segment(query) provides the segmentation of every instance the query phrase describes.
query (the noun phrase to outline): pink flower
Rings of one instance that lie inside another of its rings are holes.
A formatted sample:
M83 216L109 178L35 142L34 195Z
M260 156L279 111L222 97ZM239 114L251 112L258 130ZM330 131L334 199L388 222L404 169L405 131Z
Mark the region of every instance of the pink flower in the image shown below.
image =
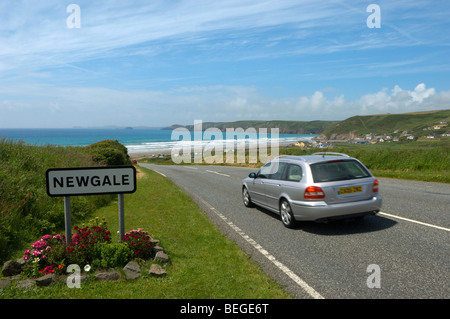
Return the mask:
M44 241L40 240L42 241L38 241L31 245L32 248L39 249L47 245Z
M51 239L53 237L49 235L45 235L41 237L41 240L44 241L48 239Z

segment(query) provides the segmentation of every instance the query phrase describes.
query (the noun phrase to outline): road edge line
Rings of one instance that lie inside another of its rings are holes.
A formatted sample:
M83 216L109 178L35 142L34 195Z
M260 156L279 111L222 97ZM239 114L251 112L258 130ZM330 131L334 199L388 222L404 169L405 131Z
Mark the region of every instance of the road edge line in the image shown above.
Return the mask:
M243 232L240 228L230 221L228 221L228 218L222 214L220 212L207 202L200 198L198 199L211 210L219 217L237 233L245 240L251 245L259 252L276 266L280 270L284 273L290 278L307 293L314 299L325 299L322 295L315 290L285 265L279 261L272 255L254 240Z

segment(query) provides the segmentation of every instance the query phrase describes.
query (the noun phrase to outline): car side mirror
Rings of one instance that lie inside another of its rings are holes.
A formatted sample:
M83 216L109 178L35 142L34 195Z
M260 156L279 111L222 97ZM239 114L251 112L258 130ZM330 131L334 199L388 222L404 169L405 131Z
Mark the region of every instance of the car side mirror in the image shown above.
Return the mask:
M253 172L249 174L249 177L255 179L257 177L256 173Z

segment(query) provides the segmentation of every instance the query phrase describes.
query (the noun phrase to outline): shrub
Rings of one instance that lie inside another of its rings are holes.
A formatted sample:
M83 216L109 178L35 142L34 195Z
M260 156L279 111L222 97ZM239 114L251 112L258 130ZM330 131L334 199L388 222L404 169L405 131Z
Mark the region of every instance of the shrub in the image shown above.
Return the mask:
M128 246L121 243L100 243L95 245L94 250L94 258L92 262L92 266L98 268L109 268L120 267L124 266L128 262L133 259L133 252Z
M133 229L126 233L122 239L123 242L127 244L137 258L146 259L150 258L153 253L152 247L151 238L147 232L140 228L136 230Z
M111 243L110 233L108 229L106 221L100 221L97 217L89 222L89 225L81 227L75 226L71 241L67 245L65 235L59 234L45 235L31 245L30 249L26 250L23 257L25 264L23 268L24 275L30 277L36 277L51 273L58 273L63 274L70 264L85 265L93 266L95 268L106 268L121 267L134 258L148 259L152 254L151 237L143 229L131 230L124 236L122 243Z
M115 165L130 165L131 163L128 152L126 147L115 140L105 140L92 144L86 147L86 149L91 156L92 156L93 160L102 165L106 165L110 166Z
M97 218L92 220L90 225L81 227L75 226L71 240L67 245L65 235L54 234L41 236L41 239L32 244L30 249L25 251L23 258L25 260L24 271L26 275L35 277L45 273L45 269L50 270L58 270L62 271L65 267L71 264L79 264L84 265L90 263L95 257L95 246L100 243L111 243L110 233L105 222L100 223Z
M53 234L55 235L45 235L41 237L42 238L31 245L31 250L26 250L23 257L25 264L23 267L23 271L27 276L36 277L45 274L55 272L58 268L61 272L64 267L66 252L66 240L65 235ZM55 269L55 264L57 265Z
M10 258L13 252L21 247L26 243L43 234L55 233L64 227L63 206L62 198L49 197L46 192L45 171L50 168L65 167L98 166L98 165L86 151L84 147L40 146L28 145L22 142L18 142L0 138L0 264ZM97 196L74 196L71 202L72 210L72 217L74 221L84 218L92 211L104 205L112 199L112 195Z

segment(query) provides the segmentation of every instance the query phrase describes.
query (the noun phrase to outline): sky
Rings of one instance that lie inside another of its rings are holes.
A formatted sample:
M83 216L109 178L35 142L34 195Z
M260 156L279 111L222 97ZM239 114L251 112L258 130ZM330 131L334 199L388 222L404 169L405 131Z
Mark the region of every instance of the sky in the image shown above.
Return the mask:
M244 120L343 120L351 116L450 109L450 1L402 1L234 0L167 0L127 1L1 0L0 5L0 128L47 128L96 127L109 125L162 127L174 124L192 125L195 120L214 122Z

